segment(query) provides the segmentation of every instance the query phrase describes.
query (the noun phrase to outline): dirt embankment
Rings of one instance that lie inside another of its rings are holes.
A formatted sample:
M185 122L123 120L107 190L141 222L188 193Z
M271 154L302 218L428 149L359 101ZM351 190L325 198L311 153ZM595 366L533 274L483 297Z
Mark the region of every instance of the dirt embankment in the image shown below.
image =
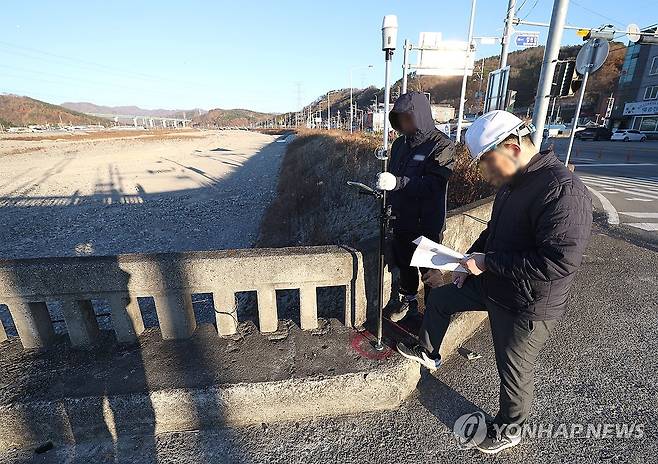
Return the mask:
M340 244L353 246L362 241L376 236L378 232L378 204L372 197L360 195L353 189L347 186L347 181L351 180L373 185L382 163L374 157L374 150L380 145L380 138L365 134L350 134L340 131L301 131L293 142L289 144L281 167L276 196L266 212L261 224L257 246L270 247L305 245ZM461 144L458 148L458 158L449 185L448 208L453 209L491 195L494 190L484 181Z

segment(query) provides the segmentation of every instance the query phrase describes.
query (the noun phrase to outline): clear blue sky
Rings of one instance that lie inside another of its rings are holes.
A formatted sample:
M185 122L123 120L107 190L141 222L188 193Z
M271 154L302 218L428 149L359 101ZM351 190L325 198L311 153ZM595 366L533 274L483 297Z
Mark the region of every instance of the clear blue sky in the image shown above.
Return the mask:
M399 45L405 37L416 42L420 31L442 31L444 39L465 39L471 0L351 0L207 1L189 0L35 1L4 2L0 22L0 92L19 93L55 103L66 101L87 101L107 105L136 105L148 108L237 107L280 112L298 109L298 83L304 105L329 89L349 87L349 68L374 63L374 70L354 70L354 87L383 86L383 55L380 49L380 28L383 14L397 14L400 26ZM635 0L625 3L618 0L571 0L568 24L591 27L610 22L620 27L632 22L645 26L658 22L658 2L654 0ZM479 0L475 36L501 35L507 0ZM516 0L521 7L519 15L530 20L549 22L553 0ZM481 46L479 57L499 54L499 46ZM396 53L392 77L400 77L401 53ZM563 43L579 43L580 39L571 31L565 31ZM546 30L519 26L518 30L541 30L540 43L546 40Z

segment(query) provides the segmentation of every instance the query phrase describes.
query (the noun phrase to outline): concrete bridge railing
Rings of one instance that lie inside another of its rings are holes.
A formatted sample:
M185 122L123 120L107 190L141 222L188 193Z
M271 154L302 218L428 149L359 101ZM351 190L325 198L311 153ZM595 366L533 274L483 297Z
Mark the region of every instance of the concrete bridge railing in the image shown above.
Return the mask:
M48 347L54 341L54 328L46 302L59 301L72 346L92 345L100 332L91 300L105 300L109 303L111 322L118 341L131 343L144 331L144 323L137 301L137 297L153 297L163 339L178 339L190 337L197 326L192 305L192 294L212 293L218 332L222 336L234 334L237 328L236 292L256 291L257 297L259 328L261 332L277 331L278 320L276 290L299 289L301 329L313 329L318 326L317 307L317 288L323 287L345 286L345 325L358 327L366 321L366 299L362 257L359 252L344 247L327 246L276 249L253 249L207 252L193 252L162 254L136 254L105 257L77 257L12 260L0 261L0 303L7 304L24 349ZM5 329L0 321L0 341L6 339Z

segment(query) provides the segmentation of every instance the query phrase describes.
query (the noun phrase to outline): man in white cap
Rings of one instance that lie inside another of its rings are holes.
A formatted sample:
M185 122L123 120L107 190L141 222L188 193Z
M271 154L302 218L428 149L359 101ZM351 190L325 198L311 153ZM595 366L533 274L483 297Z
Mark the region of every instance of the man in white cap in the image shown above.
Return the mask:
M487 310L489 318L498 372L500 377L499 410L494 419L486 422L487 432L476 446L485 453L496 453L519 443L521 427L527 419L532 401L535 361L541 349L564 312L569 291L590 236L592 220L592 202L585 185L550 152L539 152L529 137L534 128L506 111L494 111L483 115L470 126L465 136L466 145L487 179L499 188L494 201L492 215L487 227L471 247L461 265L469 272L453 274L453 283L433 289L427 302L417 347L397 346L401 354L417 361L432 370L440 366L439 348L454 313L472 310ZM429 271L423 277L424 284L431 286L440 285L439 271Z

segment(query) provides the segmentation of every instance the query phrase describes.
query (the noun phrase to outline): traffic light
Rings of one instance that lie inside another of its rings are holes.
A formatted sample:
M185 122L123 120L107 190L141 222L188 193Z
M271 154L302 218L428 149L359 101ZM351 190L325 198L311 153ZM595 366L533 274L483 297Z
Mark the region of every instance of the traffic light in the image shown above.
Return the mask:
M583 41L587 41L591 39L598 38L609 41L613 40L615 32L613 26L605 26L599 29L589 29L591 30L583 29L579 29L576 34L582 37Z
M552 83L550 95L552 97L556 97L569 96L576 92L580 86L579 84L575 90L573 88L575 65L575 60L564 60L560 61L557 61Z

